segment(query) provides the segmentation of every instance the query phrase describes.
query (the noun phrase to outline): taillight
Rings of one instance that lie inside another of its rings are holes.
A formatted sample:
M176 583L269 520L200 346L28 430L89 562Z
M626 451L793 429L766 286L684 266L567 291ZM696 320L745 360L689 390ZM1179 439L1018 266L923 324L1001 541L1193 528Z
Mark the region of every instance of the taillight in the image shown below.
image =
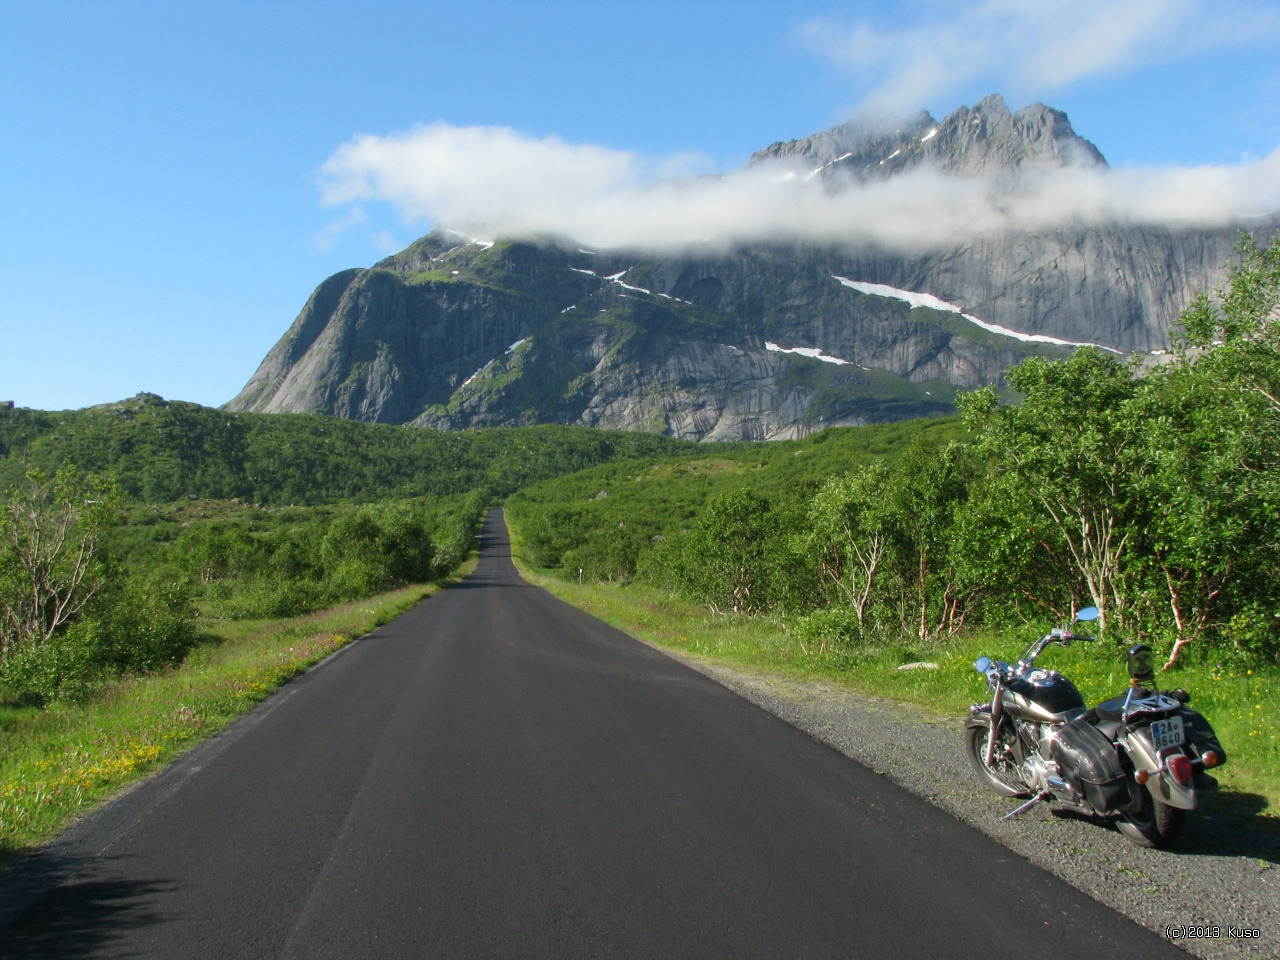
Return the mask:
M1189 758L1182 754L1175 754L1166 759L1166 766L1173 777L1180 785L1187 786L1192 782L1194 774L1193 766Z

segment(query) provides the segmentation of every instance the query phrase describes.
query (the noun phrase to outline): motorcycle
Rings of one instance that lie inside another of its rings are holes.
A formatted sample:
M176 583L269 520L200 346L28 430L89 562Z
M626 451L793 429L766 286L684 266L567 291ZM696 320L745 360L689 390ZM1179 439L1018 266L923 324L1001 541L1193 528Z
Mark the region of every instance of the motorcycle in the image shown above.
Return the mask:
M1226 754L1206 718L1187 706L1191 696L1181 689L1162 694L1156 687L1151 647L1141 643L1128 650L1129 691L1088 709L1077 687L1058 671L1039 668L1035 661L1047 647L1093 641L1093 637L1071 633L1070 628L1055 628L1028 647L1015 665L980 657L973 665L985 677L992 694L990 701L972 705L965 727L967 755L984 782L1004 797L1030 798L1004 818L1011 818L1041 802L1056 802L1084 812L1114 818L1119 832L1138 845L1164 848L1176 842L1188 812L1198 807L1198 791L1216 788L1216 780L1205 772L1226 762ZM1076 613L1077 623L1097 620L1098 609L1090 607Z

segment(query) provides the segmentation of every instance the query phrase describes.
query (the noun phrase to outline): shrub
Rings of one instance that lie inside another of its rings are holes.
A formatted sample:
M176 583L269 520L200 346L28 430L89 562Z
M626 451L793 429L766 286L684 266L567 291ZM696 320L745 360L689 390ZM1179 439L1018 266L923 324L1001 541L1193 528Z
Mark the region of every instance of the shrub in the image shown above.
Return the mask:
M862 626L855 610L849 605L838 605L809 613L794 620L791 625L791 631L801 644L823 650L846 648L856 645L863 640Z
M100 667L120 673L152 671L181 663L197 639L194 627L194 612L190 598L190 584L186 579L130 578L102 595L85 624L85 640L92 661Z
M102 669L94 660L93 654L98 624L81 620L65 633L43 643L26 643L11 649L0 665L0 687L4 687L6 700L18 706L41 706L58 699L83 700L93 689Z

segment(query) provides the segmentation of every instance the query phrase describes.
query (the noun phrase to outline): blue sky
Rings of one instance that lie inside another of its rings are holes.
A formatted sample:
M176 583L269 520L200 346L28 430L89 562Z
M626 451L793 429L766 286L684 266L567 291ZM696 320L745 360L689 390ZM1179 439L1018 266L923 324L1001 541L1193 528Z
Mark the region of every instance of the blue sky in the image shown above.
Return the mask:
M558 145L570 154L620 158L632 177L666 169L730 172L772 141L802 137L847 119L855 109L923 107L940 117L991 92L1003 92L1014 109L1037 99L1064 110L1116 167L1142 171L1251 170L1280 147L1280 7L1273 3L1148 0L1030 4L991 0L964 8L944 3L678 2L611 3L399 2L4 2L0 14L0 399L47 410L114 401L144 391L217 406L235 395L323 277L350 266L366 266L427 232L435 209L377 189L358 196L333 191L333 160L359 136L381 145L415 130L507 132L505 143Z

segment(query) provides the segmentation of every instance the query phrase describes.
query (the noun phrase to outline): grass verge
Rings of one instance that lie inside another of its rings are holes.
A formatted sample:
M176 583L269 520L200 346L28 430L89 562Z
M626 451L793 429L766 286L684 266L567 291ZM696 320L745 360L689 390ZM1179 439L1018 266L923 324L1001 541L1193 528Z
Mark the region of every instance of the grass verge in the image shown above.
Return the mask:
M440 584L413 586L298 617L255 621L206 620L199 624L207 639L176 670L124 679L85 704L55 704L43 709L0 709L0 864L52 837L72 819L229 725L286 683L346 644L391 620L439 590ZM475 568L474 558L453 575L460 578Z
M706 609L637 584L626 585L568 582L524 562L513 530L513 556L524 579L632 635L679 654L749 670L764 671L915 705L934 716L955 718L957 728L973 702L986 699L986 683L973 670L972 663L981 654L1012 662L1033 638L1034 630L1003 634L988 633L923 643L907 638L898 643L841 648L820 648L800 643L779 621L758 617L711 615ZM1280 670L1238 668L1210 663L1191 665L1159 677L1165 688L1183 687L1193 694L1192 704L1211 721L1229 756L1229 764L1215 772L1222 786L1212 803L1236 815L1254 819L1267 830L1280 829L1280 694ZM1051 646L1039 662L1062 671L1076 683L1089 704L1124 691L1128 683L1122 651L1112 645ZM937 663L938 669L898 670L901 665L922 661Z

